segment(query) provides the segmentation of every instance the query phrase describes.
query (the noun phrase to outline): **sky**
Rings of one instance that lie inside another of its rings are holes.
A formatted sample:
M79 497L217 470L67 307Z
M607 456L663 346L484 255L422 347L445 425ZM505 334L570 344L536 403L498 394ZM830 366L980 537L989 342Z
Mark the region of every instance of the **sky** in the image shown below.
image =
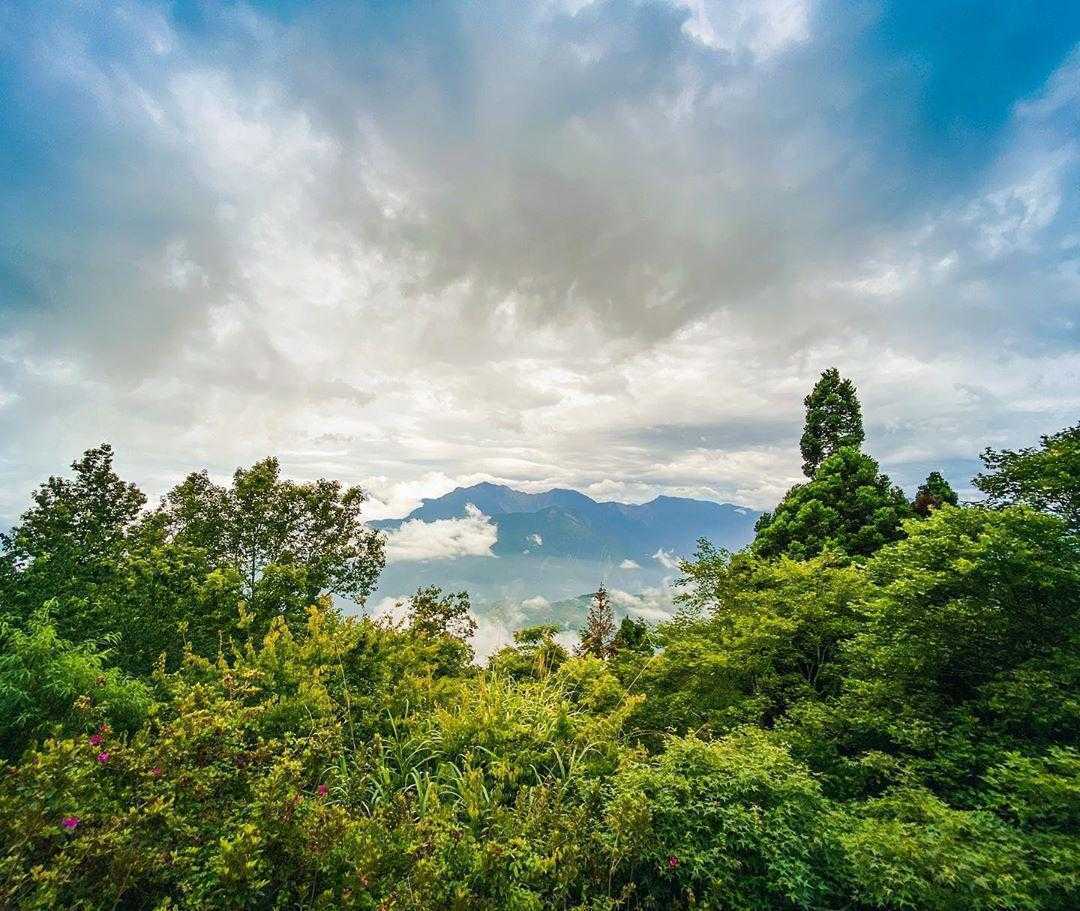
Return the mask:
M403 515L422 498L486 479L533 490L570 486L600 498L642 502L662 492L770 508L799 477L802 398L822 370L834 364L860 388L870 452L908 491L935 468L965 490L984 446L1022 446L1078 420L1080 392L1080 5L1073 2L879 2L811 0L513 0L509 2L185 2L0 0L0 525L15 521L36 484L103 440L114 444L119 471L154 496L200 467L219 477L272 453L292 478L333 477L368 489L371 518Z

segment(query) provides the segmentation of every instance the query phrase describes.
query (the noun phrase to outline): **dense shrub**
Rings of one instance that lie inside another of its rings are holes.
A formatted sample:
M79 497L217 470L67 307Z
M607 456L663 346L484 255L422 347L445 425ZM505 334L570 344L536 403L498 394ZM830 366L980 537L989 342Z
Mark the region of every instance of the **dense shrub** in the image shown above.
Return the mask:
M8 765L0 782L0 907L39 909L560 909L590 911L682 908L979 911L1072 911L1080 890L1080 548L1068 507L1072 482L1055 469L1063 438L1047 438L1043 451L998 458L993 508L953 506L942 490L915 517L867 457L823 439L824 462L763 525L756 546L735 556L704 545L683 568L679 614L654 628L604 621L600 645L571 657L550 625L523 630L482 669L470 663L468 596L420 588L399 622L342 617L329 593L362 593L381 557L381 541L356 526L360 492L282 482L272 461L238 474L230 491L193 475L161 512L140 517L141 495L113 475L107 449L76 463L77 481L50 480L21 527L5 540L0 569L0 748ZM322 523L295 522L295 510L324 513ZM268 523L257 542L241 532ZM213 527L220 506L232 529Z

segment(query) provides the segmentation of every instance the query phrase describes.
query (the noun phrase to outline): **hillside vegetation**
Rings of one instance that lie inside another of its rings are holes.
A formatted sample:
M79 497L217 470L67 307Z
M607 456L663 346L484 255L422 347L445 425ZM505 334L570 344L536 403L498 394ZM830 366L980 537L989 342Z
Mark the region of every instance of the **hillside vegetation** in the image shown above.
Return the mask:
M0 783L0 907L35 909L670 909L1061 909L1075 909L1080 887L1080 425L1045 438L1028 450L983 453L982 502L965 506L936 471L910 502L863 450L862 416L853 384L828 370L809 396L801 447L807 479L758 520L753 544L735 555L704 541L682 568L678 616L658 626L614 618L602 587L590 607L577 654L567 653L550 626L525 629L482 668L472 661L469 596L427 587L416 592L400 621L344 616L333 604L368 597L384 564L384 535L363 523L363 492L328 481L301 484L283 480L273 458L237 472L227 488L192 474L150 510L139 488L117 477L108 445L85 453L68 476L45 482L0 553L0 751L8 768Z

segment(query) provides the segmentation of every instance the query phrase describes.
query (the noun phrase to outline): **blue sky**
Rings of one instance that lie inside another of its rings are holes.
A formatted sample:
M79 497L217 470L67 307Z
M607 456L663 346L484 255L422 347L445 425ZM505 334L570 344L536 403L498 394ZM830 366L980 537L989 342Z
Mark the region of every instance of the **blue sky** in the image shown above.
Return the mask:
M155 492L196 466L221 473L274 452L295 477L329 475L368 486L376 515L404 514L418 499L485 478L531 488L573 485L601 498L647 499L662 491L769 507L798 476L801 398L820 370L835 363L860 386L872 453L908 487L938 467L964 488L985 445L1022 445L1076 420L1080 403L1080 6L1074 3L835 3L816 0L601 2L245 3L45 2L0 6L0 427L0 525L19 514L33 485L95 443L111 440L123 471Z

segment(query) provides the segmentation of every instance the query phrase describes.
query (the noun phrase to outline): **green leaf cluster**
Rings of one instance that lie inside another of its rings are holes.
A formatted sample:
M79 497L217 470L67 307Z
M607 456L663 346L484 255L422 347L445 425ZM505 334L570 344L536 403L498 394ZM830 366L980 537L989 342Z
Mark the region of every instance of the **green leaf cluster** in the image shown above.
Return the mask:
M720 552L705 541L683 566L676 616L654 626L597 615L597 646L572 655L554 626L523 629L482 668L473 663L469 637L475 628L467 594L420 588L400 621L342 615L340 598L363 600L382 565L382 539L359 521L360 492L327 482L285 482L272 459L238 472L228 488L193 474L150 512L137 488L116 478L107 446L86 454L71 479L49 479L19 527L4 540L0 572L0 749L8 766L0 779L0 907L36 909L491 909L605 911L685 908L883 911L1072 911L1080 890L1080 545L1072 511L1076 475L1068 467L1075 430L1045 438L1040 448L987 456L986 503L961 507L944 477L931 475L914 507L849 440L825 454L809 482L794 487L743 553Z

